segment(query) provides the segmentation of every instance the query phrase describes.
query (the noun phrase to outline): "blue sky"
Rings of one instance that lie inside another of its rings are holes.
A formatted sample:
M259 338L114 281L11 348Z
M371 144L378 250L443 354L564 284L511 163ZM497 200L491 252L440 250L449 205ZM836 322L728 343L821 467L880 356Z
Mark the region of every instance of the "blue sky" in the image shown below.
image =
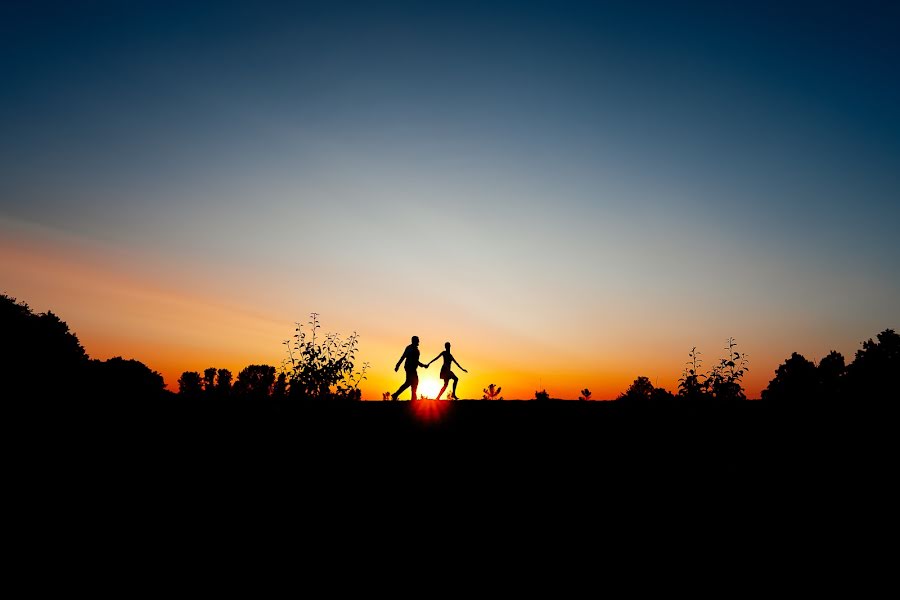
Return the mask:
M654 365L668 383L677 378L682 349L734 335L757 347L764 378L793 349L821 357L831 345L851 355L855 343L897 323L900 303L900 244L894 231L900 209L900 9L893 3L587 3L478 3L5 2L0 11L0 214L5 230L42 248L63 237L125 256L152 281L280 317L316 309L391 346L388 314L401 344L409 328L456 332L484 354L485 372L514 373L548 368L549 376L599 377L613 388L647 363L645 342L663 349L673 373ZM37 293L33 281L8 267L8 291L27 299ZM73 301L71 310L104 331L121 329ZM46 307L65 313L67 293L46 291ZM591 349L567 355L587 337ZM140 356L141 338L127 342Z

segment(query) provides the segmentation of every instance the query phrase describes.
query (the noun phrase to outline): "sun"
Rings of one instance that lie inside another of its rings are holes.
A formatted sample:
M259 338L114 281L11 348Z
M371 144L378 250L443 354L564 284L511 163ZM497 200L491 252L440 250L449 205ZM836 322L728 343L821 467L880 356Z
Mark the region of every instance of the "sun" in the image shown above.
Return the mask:
M420 378L417 390L418 397L424 397L430 399L435 399L443 384L442 380L436 379L430 377L428 378ZM444 396L446 398L446 390Z

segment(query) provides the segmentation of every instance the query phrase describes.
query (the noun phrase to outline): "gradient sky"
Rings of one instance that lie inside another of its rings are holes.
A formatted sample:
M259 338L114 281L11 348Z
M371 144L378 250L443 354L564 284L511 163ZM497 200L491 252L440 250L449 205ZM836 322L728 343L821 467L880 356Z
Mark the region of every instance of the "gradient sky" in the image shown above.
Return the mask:
M378 398L402 382L392 368L413 333L422 337L423 358L430 360L448 339L464 367L460 395L475 398L488 383L502 384L506 398L527 398L543 386L555 397L573 398L587 385L597 398L614 398L639 374L673 390L692 345L712 364L730 335L751 358L747 395L757 397L779 363L796 350L816 361L834 348L850 359L861 341L900 324L900 6L895 2L696 3L478 2L467 3L61 2L3 0L0 14L0 291L65 318L93 358L134 357L162 372L171 389L183 370L279 363L295 322L318 310L325 330L361 334L360 358L372 364L363 397ZM424 393L435 393L438 365L422 374Z

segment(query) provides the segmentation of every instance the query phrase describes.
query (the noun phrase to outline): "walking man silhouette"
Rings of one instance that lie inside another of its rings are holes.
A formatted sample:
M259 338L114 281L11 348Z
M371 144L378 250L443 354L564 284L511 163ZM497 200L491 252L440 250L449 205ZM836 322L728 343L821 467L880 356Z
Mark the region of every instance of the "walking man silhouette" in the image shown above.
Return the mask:
M445 383L438 394L436 399L439 399L448 386L450 378L453 382L452 399L458 399L456 392L458 381L458 377L452 372L451 367L454 362L463 372L469 372L457 362L450 352L451 343L445 342L445 350L428 363L428 366L443 356L443 364L441 368L440 377Z
M418 336L412 336L411 340L411 344L407 346L395 367L395 372L397 372L401 363L405 360L406 381L395 393L391 395L391 400L396 400L399 396L407 387L411 387L412 397L412 401L417 399L417 391L418 381L417 368L420 366L426 368L429 366L419 361L420 353L418 348L419 344L419 340Z

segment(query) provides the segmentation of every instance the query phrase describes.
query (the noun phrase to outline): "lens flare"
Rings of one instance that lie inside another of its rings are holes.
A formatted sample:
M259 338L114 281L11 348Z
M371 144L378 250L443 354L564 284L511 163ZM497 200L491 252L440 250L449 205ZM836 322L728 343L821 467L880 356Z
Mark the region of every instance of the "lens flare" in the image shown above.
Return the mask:
M414 415L418 420L427 423L434 423L440 421L447 413L450 409L451 403L443 400L435 400L428 399L424 400L419 400L411 402L411 408Z

